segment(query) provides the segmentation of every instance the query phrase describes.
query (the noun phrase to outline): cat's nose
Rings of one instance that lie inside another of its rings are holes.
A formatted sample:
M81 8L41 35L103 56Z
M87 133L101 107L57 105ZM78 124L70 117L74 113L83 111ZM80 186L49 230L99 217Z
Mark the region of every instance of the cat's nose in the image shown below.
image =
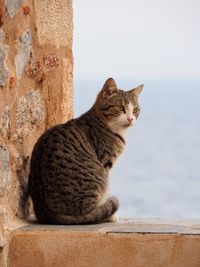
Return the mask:
M133 119L132 117L128 117L127 119L130 124L132 123Z

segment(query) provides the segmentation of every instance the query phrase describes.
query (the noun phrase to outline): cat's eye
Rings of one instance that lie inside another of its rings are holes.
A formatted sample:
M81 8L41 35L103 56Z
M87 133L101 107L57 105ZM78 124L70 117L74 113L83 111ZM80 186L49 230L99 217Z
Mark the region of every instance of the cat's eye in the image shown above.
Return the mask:
M104 111L106 111L114 108L116 106L112 105L110 105L100 108Z
M121 111L125 113L126 113L125 107L122 105L121 104L118 108L120 112Z
M138 113L139 111L140 110L136 107L135 109L134 107L134 113Z

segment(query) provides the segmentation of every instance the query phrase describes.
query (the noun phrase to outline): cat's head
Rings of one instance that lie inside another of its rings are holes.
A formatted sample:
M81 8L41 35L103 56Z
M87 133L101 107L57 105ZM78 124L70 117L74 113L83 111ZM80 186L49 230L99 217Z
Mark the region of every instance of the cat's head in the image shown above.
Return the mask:
M99 93L96 100L95 104L95 108L98 114L108 125L111 129L115 132L123 135L124 130L133 125L139 115L140 111L138 100L139 95L141 92L144 86L140 85L137 87L128 91L124 91L117 88L116 82L112 78L106 79L106 81L102 89Z

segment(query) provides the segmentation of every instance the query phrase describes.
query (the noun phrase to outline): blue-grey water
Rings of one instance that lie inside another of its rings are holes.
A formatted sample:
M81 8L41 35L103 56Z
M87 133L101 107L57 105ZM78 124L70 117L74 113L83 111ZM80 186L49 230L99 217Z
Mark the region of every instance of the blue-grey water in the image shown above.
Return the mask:
M110 193L119 197L120 203L119 215L129 217L150 217L173 218L196 218L200 217L200 81L159 81L155 82L149 81L145 81L145 87L140 99L141 111L141 115L134 127L129 130L127 137L127 143L126 150L117 162L112 171L110 181ZM95 99L97 93L101 86L103 81L81 81L75 79L75 117L86 111L91 106ZM120 87L124 89L131 89L131 85L138 85L139 81L132 80L121 81Z

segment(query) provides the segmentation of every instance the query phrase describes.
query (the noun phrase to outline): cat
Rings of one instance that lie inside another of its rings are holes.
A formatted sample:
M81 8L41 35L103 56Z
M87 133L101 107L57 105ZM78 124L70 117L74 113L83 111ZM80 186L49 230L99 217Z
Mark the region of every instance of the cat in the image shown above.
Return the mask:
M55 126L45 131L43 135L39 138L34 147L31 158L29 179L28 180L28 190L32 199L34 211L37 219L39 223L48 224L89 224L105 222L113 222L117 221L117 217L115 213L118 209L119 203L117 197L108 197L108 180L109 172L118 157L122 152L125 146L125 134L127 129L134 124L139 115L140 111L138 100L139 95L143 88L143 84L129 91L125 91L118 89L115 80L110 78L105 81L102 89L97 96L95 103L90 110L76 119L72 119L66 123Z

